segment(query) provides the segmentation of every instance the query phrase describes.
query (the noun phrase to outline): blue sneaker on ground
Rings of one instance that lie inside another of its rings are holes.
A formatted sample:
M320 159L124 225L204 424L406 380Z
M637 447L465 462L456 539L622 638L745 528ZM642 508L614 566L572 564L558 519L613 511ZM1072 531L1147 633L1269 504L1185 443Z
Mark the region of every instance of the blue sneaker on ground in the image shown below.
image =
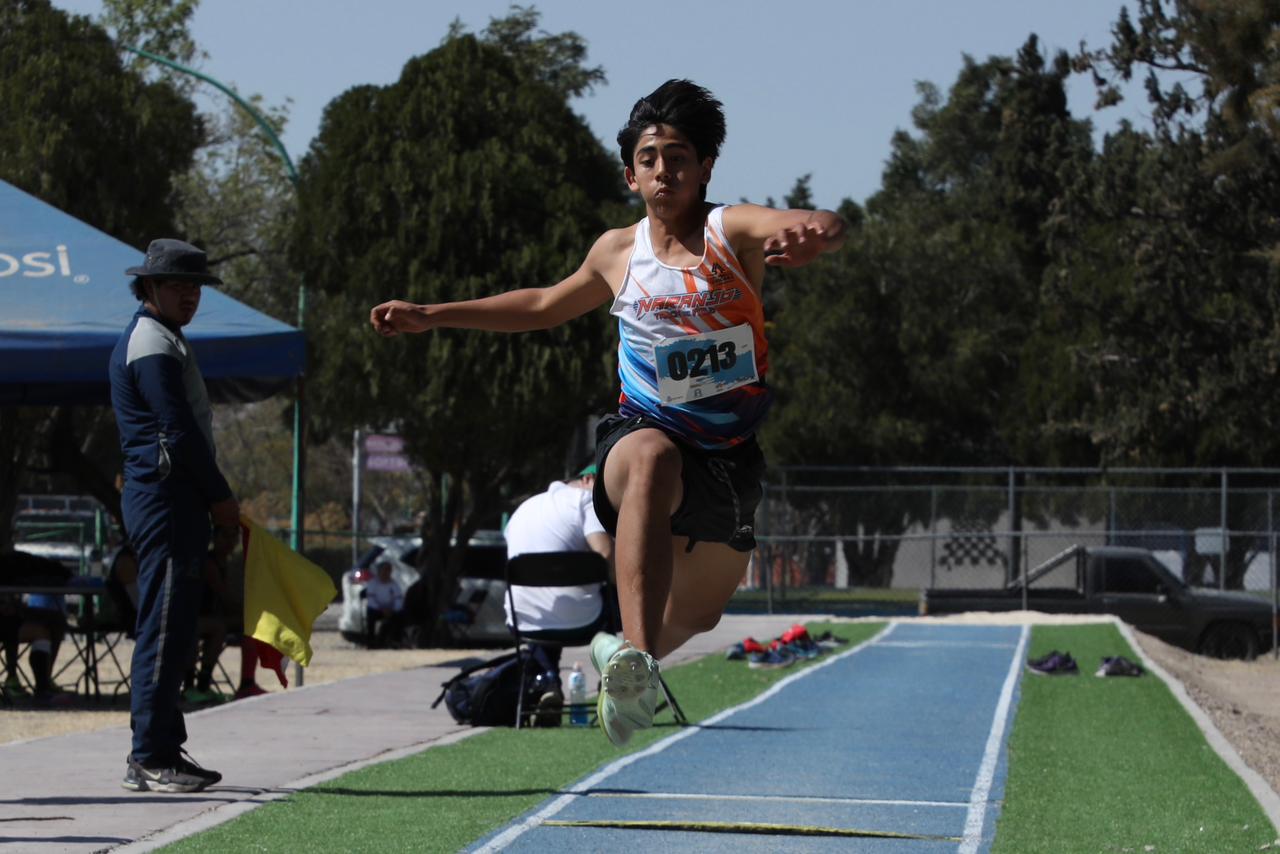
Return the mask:
M1032 673L1039 675L1073 675L1078 673L1079 669L1075 660L1068 653L1060 653L1056 650L1041 658L1028 661L1027 666Z
M602 632L595 634L591 646L591 660L601 676L601 688L598 699L597 711L600 724L606 735L615 746L625 746L636 731L651 727L656 709L659 683L657 662L648 654L613 635Z
M748 658L748 668L753 669L774 669L789 666L795 662L797 656L786 646L781 646L777 649L771 649L763 653L752 653Z

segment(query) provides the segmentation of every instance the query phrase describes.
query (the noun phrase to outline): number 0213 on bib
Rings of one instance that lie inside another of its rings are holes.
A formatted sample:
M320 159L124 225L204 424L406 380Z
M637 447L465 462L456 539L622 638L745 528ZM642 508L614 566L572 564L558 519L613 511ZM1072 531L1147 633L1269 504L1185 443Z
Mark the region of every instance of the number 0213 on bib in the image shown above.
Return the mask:
M655 344L654 350L660 400L665 405L682 403L712 397L732 389L755 382L758 378L754 350L754 336L749 323L705 333L662 339Z

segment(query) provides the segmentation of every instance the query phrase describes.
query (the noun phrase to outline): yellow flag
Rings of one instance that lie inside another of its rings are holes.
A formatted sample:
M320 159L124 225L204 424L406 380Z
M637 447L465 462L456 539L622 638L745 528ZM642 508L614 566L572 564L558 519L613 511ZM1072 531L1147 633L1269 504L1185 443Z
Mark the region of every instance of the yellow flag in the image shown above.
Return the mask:
M308 666L312 656L310 637L314 621L337 595L336 587L325 571L299 554L251 520L242 516L241 523L244 541L245 578L244 617L245 636L266 644L303 666ZM264 655L263 662L271 666ZM276 672L283 678L282 669Z

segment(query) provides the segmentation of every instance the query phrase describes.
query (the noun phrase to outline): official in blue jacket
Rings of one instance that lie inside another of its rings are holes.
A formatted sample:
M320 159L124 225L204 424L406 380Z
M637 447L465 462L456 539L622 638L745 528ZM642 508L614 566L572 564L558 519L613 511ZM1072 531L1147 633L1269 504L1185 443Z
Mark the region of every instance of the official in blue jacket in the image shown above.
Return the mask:
M221 780L221 775L196 764L182 749L187 736L179 701L184 673L193 657L203 580L202 569L211 539L211 524L218 528L236 528L240 508L216 462L211 407L195 353L182 331L198 311L202 286L223 284L209 271L204 251L174 238L151 241L144 264L125 271L134 278L130 287L141 305L114 348L109 365L111 396L124 456L123 518L139 563L137 635L131 670L131 711L132 747L122 785L128 790L180 793L198 791Z

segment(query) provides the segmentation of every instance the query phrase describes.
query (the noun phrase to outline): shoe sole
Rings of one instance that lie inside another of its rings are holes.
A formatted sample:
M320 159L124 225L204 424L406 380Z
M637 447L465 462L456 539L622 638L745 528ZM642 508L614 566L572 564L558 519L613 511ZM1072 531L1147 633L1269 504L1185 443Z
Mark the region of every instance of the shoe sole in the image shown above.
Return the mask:
M127 779L122 781L121 786L128 791L141 792L150 792L182 794L199 792L220 781L220 776L218 780L206 779L197 784L187 784L163 783L141 779L133 781Z
M615 746L625 746L635 731L652 726L652 713L645 722L632 719L616 720L613 727L609 726L610 717L607 713L607 701L630 703L648 691L651 671L643 654L633 650L620 650L609 661L602 671L602 684L597 703L597 717L606 735ZM643 666L632 666L638 662ZM616 727L619 722L623 727Z
M633 650L621 650L610 659L602 673L602 688L614 699L624 701L632 700L639 696L648 688L651 672L643 653Z
M213 781L204 782L199 785L150 783L144 781L132 782L126 781L121 784L124 789L135 792L149 792L181 794L201 792L210 785Z

